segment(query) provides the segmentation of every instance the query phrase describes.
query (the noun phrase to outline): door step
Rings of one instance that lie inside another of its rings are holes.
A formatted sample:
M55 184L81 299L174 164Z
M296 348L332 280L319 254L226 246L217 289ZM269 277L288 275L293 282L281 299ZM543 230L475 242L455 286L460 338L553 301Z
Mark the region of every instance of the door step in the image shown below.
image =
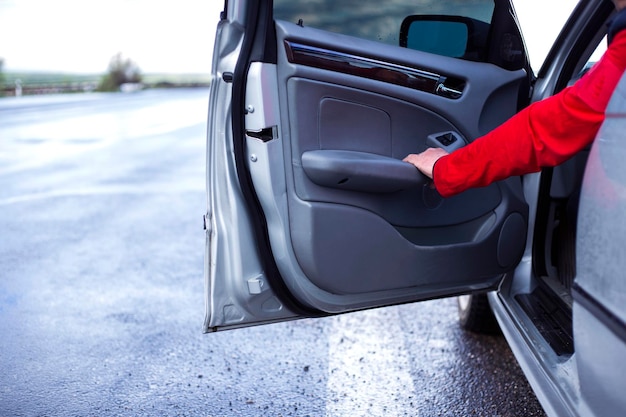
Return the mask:
M572 313L570 308L547 290L543 288L539 287L529 294L518 294L515 298L540 333L558 356L574 354L574 349L572 323Z

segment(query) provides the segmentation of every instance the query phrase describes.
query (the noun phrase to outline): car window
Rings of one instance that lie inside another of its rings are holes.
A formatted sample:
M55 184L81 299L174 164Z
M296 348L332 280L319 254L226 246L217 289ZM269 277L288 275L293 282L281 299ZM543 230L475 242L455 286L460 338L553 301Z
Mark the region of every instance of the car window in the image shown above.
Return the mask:
M416 15L430 15L459 16L490 24L494 8L494 0L387 0L383 2L376 0L274 0L274 18L296 23L301 20L303 25L316 28L394 45L400 45L400 34L402 23L407 16Z

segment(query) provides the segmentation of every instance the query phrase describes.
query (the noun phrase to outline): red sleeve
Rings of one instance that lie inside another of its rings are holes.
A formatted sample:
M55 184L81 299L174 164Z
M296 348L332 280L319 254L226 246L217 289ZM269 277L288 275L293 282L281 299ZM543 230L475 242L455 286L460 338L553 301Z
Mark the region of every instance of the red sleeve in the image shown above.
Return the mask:
M510 176L539 171L542 167L555 166L565 161L592 142L604 119L604 113L611 95L626 67L626 30L617 34L599 62L572 86L549 98L530 105L497 128L466 146L438 160L434 168L434 183L441 196L448 197L474 187L481 187Z

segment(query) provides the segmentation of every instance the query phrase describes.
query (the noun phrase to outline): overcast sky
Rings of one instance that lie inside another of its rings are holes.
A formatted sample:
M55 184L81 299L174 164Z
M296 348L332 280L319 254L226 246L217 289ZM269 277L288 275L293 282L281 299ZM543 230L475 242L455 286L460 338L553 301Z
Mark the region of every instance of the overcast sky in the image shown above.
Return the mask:
M85 73L100 73L105 71L111 57L119 52L136 63L144 73L166 72L171 73L205 73L210 72L214 32L224 0L177 0L173 1L151 0L0 0L0 58L4 58L6 71L55 71ZM534 66L543 59L562 24L577 0L514 0Z
M0 58L5 58L5 71L55 71L85 73L98 73L105 72L111 57L119 52L136 62L144 73L166 72L171 73L206 73L210 71L215 29L224 0L178 0L172 1L150 0L0 0Z

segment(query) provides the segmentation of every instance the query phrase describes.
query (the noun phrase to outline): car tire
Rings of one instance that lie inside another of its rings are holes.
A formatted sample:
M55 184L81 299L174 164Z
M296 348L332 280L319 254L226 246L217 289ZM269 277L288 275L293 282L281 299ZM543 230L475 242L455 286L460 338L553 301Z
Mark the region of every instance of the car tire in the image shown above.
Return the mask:
M457 297L457 302L460 326L465 330L476 333L487 334L500 334L500 328L490 307L488 299L486 294L471 294Z

